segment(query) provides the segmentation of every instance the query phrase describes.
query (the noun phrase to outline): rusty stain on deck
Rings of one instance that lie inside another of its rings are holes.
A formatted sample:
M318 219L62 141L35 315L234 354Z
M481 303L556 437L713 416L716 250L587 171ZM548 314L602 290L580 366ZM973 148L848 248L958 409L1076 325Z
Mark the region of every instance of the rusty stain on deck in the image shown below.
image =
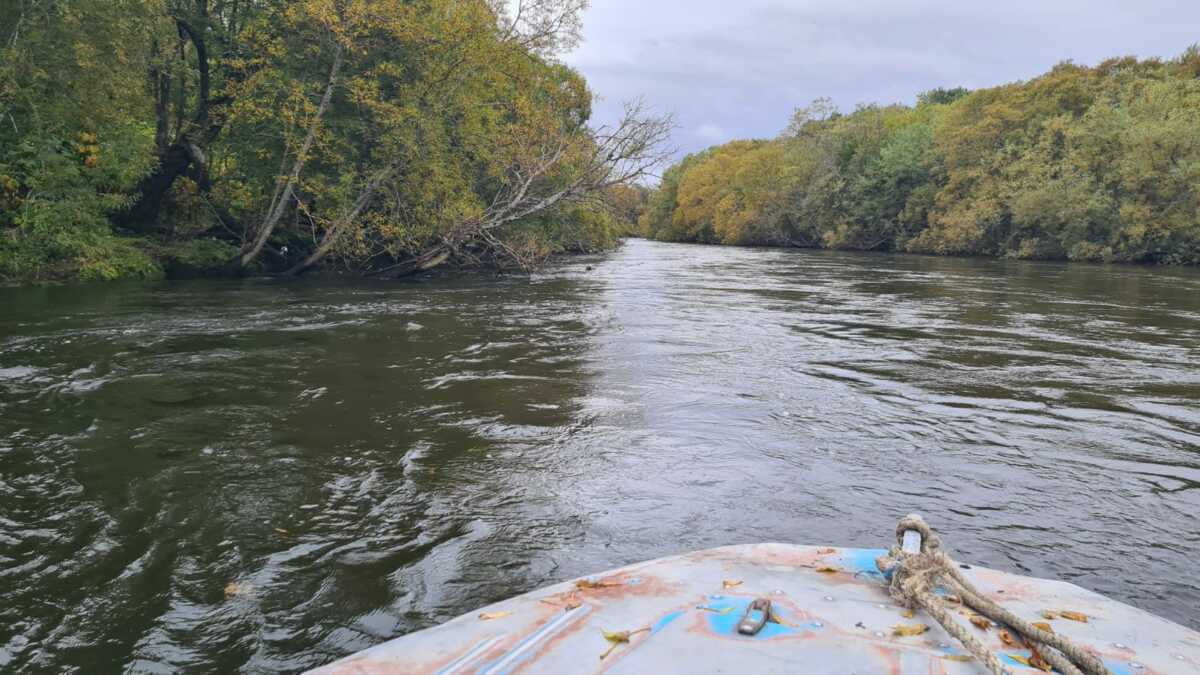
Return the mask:
M928 616L905 617L891 599L873 560L883 551L763 544L702 551L640 564L588 579L571 581L487 607L434 628L404 636L316 671L325 674L432 673L714 672L790 672L803 663L805 673L872 673L961 675L984 672L978 663L961 660L965 651ZM1090 622L1053 621L1054 629L1098 653L1115 675L1195 673L1200 662L1200 634L1070 584L1021 577L977 567L962 570L988 596L1031 621L1044 609L1069 610L1090 615ZM754 637L739 634L735 627L751 601L768 598L779 620ZM1000 655L1029 655L1020 645L1004 646L997 631L972 631ZM891 627L903 623L926 623L932 630L920 637L893 637ZM603 660L599 658L611 645L602 631L640 631ZM495 621L479 621L478 613L513 613ZM1015 672L1036 672L1004 657ZM730 578L743 582L728 590L722 583Z

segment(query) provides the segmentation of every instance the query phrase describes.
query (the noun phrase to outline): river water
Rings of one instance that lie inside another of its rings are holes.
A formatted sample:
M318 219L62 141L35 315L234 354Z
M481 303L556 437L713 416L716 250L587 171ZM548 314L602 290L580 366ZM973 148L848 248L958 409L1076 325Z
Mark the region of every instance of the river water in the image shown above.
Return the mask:
M1200 274L1194 271L819 252L717 248L632 241L611 256L574 260L531 278L459 278L400 284L248 281L78 286L0 290L0 670L40 672L290 671L310 667L541 585L636 561L706 547L764 541L876 547L888 545L896 519L910 511L923 512L961 559L1021 573L1065 579L1200 629Z

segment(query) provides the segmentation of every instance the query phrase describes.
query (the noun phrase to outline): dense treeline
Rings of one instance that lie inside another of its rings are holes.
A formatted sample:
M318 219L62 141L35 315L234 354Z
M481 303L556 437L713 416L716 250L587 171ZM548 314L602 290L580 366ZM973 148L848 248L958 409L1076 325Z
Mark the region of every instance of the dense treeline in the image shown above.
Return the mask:
M1038 79L978 91L936 90L922 95L915 106L861 106L851 114L839 114L827 99L797 111L786 131L777 140L736 141L686 158L665 173L640 222L646 236L664 240L1034 258L1186 264L1200 264L1200 50L1193 48L1172 61L1113 59L1092 68L1064 63Z
M396 276L447 262L525 264L557 251L605 248L617 239L638 179L653 165L670 124L631 106L622 122L606 130L589 127L592 97L582 77L555 58L577 41L585 0L235 0L0 0L0 279L154 277L169 271L299 273L317 266Z

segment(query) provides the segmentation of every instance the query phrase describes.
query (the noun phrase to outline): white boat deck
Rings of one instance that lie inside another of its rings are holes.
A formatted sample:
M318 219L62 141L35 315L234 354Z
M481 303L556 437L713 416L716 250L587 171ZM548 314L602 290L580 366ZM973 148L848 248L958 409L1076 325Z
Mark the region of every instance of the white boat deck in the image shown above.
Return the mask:
M716 549L642 563L588 579L568 582L508 600L427 630L404 636L318 670L322 674L381 673L809 673L965 674L986 672L937 623L920 613L910 617L890 599L874 559L884 551L762 544ZM1028 578L981 568L963 570L983 593L1023 617L1040 622L1043 610L1086 614L1087 623L1060 618L1049 621L1054 630L1095 651L1114 674L1200 673L1200 633L1067 583ZM1020 644L1005 644L998 626L986 631L971 627L1015 672L1034 671L1020 661L1031 653ZM751 602L769 598L775 619L754 636L740 634L737 628ZM629 642L609 641L604 633L630 632Z

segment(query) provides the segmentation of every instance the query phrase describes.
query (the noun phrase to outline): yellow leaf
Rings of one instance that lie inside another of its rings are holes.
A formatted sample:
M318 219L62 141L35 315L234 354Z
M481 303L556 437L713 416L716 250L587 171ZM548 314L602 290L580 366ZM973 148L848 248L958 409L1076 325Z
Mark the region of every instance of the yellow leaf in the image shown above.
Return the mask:
M956 662L969 662L974 660L973 657L967 654L960 654L958 655L951 655L944 657L944 660Z
M841 571L836 568L831 567L827 566L817 568L817 572L825 574L836 574Z
M512 615L513 611L501 611L497 612L487 612L479 614L479 620L488 621L501 619Z
M1013 660L1024 665L1028 667L1033 667L1031 663L1029 658L1022 655L1018 655L1008 654L1007 656Z
M642 632L648 632L650 629L646 627L633 631L620 631L616 632L608 631L602 631L603 636L610 644L609 648L599 657L602 660L612 653L619 645L631 642L632 636Z
M1059 614L1062 618L1077 622L1088 623L1089 619L1088 615L1082 613L1071 611L1060 610Z
M605 639L610 642L617 643L626 643L630 641L631 636L631 632L627 631L621 631L617 632L609 631L602 631Z
M743 585L744 582L739 580L725 580L723 583L723 588L728 590L729 589L733 589Z
M892 631L892 635L896 637L909 637L921 635L929 631L929 626L922 624L916 624L914 625L901 625L893 627Z
M1052 627L1049 623L1041 622L1031 624L1034 626L1034 627L1046 632L1053 634L1054 632Z
M902 613L902 617L912 619L915 615L915 614L913 610L906 610Z
M583 579L576 582L576 587L580 589L596 589L614 586L617 584L606 583L599 581L594 581L590 579Z
M1053 620L1059 618L1060 614L1057 612L1050 610L1043 610L1039 613L1042 618L1049 620Z
M986 632L992 627L992 622L985 617L976 615L970 618L971 623L978 628Z

